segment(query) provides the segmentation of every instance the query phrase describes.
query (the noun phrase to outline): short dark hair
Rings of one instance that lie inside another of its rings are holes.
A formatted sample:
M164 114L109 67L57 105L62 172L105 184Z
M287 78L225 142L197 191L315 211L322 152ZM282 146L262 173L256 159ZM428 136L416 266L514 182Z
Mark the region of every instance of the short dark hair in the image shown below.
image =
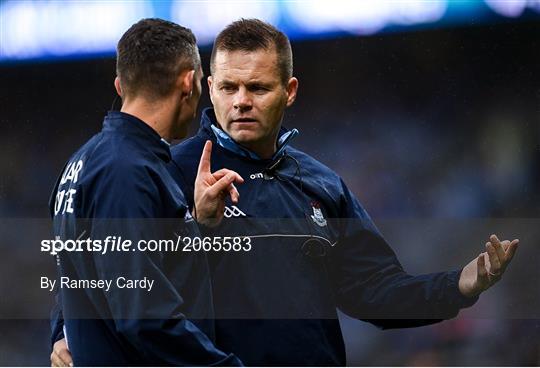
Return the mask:
M141 19L129 28L120 39L117 46L117 57L116 72L119 77L124 95L135 95L142 92L151 97L156 98L167 96L172 90L178 75L182 70L189 69L197 70L200 66L200 57L196 43L196 39L191 30L169 21L155 18Z
M254 51L262 49L269 50L275 47L277 55L278 68L281 75L282 81L285 85L292 76L293 70L293 60L290 42L287 36L272 25L257 19L241 19L230 24L218 34L214 43L210 61L211 73L214 74L214 65L216 53L220 50L231 51Z

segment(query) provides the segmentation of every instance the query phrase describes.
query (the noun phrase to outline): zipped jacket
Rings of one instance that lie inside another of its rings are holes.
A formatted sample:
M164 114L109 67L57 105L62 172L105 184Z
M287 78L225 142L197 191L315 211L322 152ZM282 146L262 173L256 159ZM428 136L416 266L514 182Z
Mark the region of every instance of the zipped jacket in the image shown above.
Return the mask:
M247 365L346 365L345 351L336 308L352 317L368 321L382 328L413 327L432 323L457 316L460 308L472 305L478 298L466 298L459 292L458 283L461 270L413 276L406 273L394 253L359 202L336 173L304 152L288 144L297 131L280 130L275 157L265 160L238 144L219 128L213 109L203 111L200 129L195 136L172 148L172 159L176 166L170 170L185 194L189 206L193 207L193 187L202 150L206 140L213 141L212 172L226 167L239 173L246 181L238 187L240 198L239 204L226 203L225 222L205 235L223 240L230 237L240 243L239 251L209 250L216 319L216 344L225 351L234 353Z

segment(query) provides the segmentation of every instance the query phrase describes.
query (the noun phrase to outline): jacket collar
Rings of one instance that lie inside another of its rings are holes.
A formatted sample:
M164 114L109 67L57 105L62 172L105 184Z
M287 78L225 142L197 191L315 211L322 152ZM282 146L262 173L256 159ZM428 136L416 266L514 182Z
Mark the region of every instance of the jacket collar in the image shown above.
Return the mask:
M200 128L198 134L202 136L210 139L229 151L244 157L261 161L263 160L257 154L237 143L224 131L218 125L214 110L213 108L205 108L202 113ZM278 135L277 149L271 159L272 162L285 154L286 148L289 144L300 132L296 129L288 130L282 126Z
M161 159L168 163L171 159L170 146L168 142L161 138L157 132L147 124L140 119L132 115L118 111L109 111L104 120L102 132L113 132L119 134L128 135L142 144L146 148L155 154Z

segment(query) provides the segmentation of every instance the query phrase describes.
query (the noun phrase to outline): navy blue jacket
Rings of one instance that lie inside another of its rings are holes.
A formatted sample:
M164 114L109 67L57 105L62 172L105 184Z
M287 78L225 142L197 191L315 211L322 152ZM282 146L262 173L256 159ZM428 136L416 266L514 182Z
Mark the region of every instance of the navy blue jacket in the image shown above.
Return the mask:
M207 260L204 254L199 253L134 251L118 252L110 251L106 253L83 251L62 251L58 253L59 276L75 280L115 280L120 277L136 280L146 277L154 282L152 291L139 288L125 289L112 286L109 291L98 288L59 288L60 311L55 312L53 320L53 342L62 337L62 326L64 322L68 343L75 365L223 365L240 364L237 358L216 349L212 340L214 336L212 299ZM62 239L104 239L108 236L121 236L132 241L156 239L174 239L175 234L192 237L200 234L197 226L189 214L183 194L166 167L171 159L169 145L149 126L134 116L119 112L110 112L104 120L103 130L92 138L70 158L57 182L51 199L50 208L53 219L54 235ZM198 318L198 326L191 322L188 318Z
M383 328L412 327L431 323L456 316L460 308L473 304L477 298L464 298L457 288L460 270L416 276L406 274L393 252L358 201L337 174L308 155L292 147L278 147L278 153L270 160L257 159L253 153L236 144L217 127L215 115L212 109L205 109L197 136L171 148L173 160L179 168L173 174L181 185L188 201L192 205L193 185L202 148L206 140L213 140L212 170L226 168L237 171L246 181L238 187L241 201L235 206L227 204L226 219L214 234L222 236L251 236L252 250L248 252L209 252L211 267L216 319L216 345L225 351L234 352L246 365L345 365L345 351L336 308L355 318L369 321ZM288 134L282 128L280 141Z

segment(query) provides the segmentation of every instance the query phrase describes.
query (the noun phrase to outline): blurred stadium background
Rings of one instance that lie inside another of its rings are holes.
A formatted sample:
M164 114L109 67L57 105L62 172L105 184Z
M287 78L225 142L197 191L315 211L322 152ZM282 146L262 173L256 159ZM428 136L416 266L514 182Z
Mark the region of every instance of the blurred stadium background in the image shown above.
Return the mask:
M411 274L461 266L478 254L491 231L522 239L522 246L506 277L472 308L461 313L459 318L433 326L409 330L380 331L362 322L342 317L349 365L540 365L540 255L538 240L540 236L540 0L419 1L199 1L14 1L0 1L0 171L0 365L49 365L47 312L51 302L50 294L38 289L39 276L53 273L53 258L41 255L28 224L48 218L47 200L55 179L69 155L98 130L114 98L114 47L122 32L142 17L162 17L192 28L199 40L206 75L212 39L223 26L240 17L258 17L277 25L291 37L300 89L297 103L287 111L284 124L301 132L295 144L338 172L370 212ZM204 89L201 107L211 104Z

